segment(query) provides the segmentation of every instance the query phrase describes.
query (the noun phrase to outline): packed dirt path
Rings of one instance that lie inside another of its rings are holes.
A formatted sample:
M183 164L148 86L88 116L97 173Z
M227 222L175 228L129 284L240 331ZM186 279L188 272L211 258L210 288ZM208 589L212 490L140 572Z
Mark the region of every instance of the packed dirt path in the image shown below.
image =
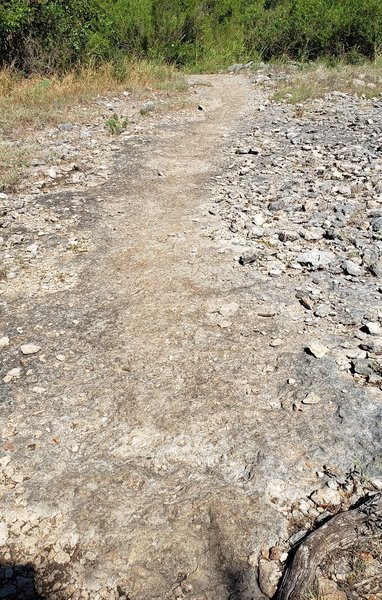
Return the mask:
M251 137L255 108L263 96L244 75L193 76L196 107L171 121L164 119L138 136L128 136L115 156L111 177L101 186L75 193L67 191L42 196L39 203L69 219L73 269L63 289L35 285L32 272L29 287L8 289L3 334L8 336L2 416L4 445L2 463L5 488L1 501L4 520L0 533L6 564L32 564L36 572L36 584L44 598L159 600L184 597L194 600L261 599L257 571L259 552L289 537L291 505L319 488L316 476L324 477L323 465L338 465L338 477L352 468L354 457L367 463L375 456L377 434L363 416L367 407L370 420L376 410L372 389L369 399L350 376L333 384L330 364L304 352L306 345L297 338L300 325L291 318L304 308L289 307L289 291L275 280L238 264L241 247L219 235L211 198L214 182L229 166L231 149ZM290 410L292 405L314 389L323 397L346 392L346 407L333 397L312 412ZM44 259L52 272L63 264L54 236L46 244ZM301 383L299 392L287 392L294 379ZM286 338L288 347L279 353L279 334ZM362 429L362 444L353 433L356 426ZM36 344L19 355L23 344Z
M143 151L128 144L116 162L114 177L102 188L102 216L91 223L94 252L82 265L80 283L71 290L42 302L31 300L19 307L19 322L49 323L43 337L60 335L60 351L47 351L47 340L41 342L51 371L43 376L50 400L28 397L22 407L22 420L42 432L38 449L26 455L24 444L16 450L15 459L26 478L25 520L30 521L30 510L39 522L55 520L34 542L36 550L45 555L50 544L69 552L71 535L76 540L69 553L75 563L75 588L96 592L101 587L104 595L117 590L117 584L133 598L165 598L178 584L179 573L191 574L200 569L201 588L217 587L207 581L220 562L219 505L230 500L223 498L225 485L211 486L212 468L227 449L223 434L230 421L230 395L238 383L218 374L221 349L215 349L215 339L208 340L203 328L207 302L227 293L221 283L220 254L211 255L211 242L202 236L199 215L207 194L207 179L217 168L224 137L234 131L247 108L250 86L249 79L208 77L198 94L208 117L165 131ZM62 598L68 594L62 570L69 569L69 578L73 577L72 567L53 557L54 549L50 555L53 564L63 563L54 579L63 585ZM232 519L236 515L235 491L226 490L232 497ZM12 552L13 560L23 551L22 544ZM211 435L217 440L215 450L208 440ZM198 335L202 340L200 350L194 343ZM15 504L22 490L15 488ZM252 535L249 526L243 538Z

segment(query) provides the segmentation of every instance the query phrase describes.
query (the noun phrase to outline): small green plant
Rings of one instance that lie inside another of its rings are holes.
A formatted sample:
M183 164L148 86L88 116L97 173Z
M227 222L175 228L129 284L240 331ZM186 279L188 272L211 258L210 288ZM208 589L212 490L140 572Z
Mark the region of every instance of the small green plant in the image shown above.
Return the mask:
M116 113L114 113L110 118L106 120L105 124L107 128L112 135L120 134L122 130L126 129L127 126L129 122L127 117L123 118L120 119Z
M83 238L79 239L75 239L69 240L68 244L67 245L67 250L73 252L74 254L78 254L88 252L88 249L86 245L87 241Z
M15 255L15 262L22 268L24 268L26 265L25 257L21 252L17 252Z

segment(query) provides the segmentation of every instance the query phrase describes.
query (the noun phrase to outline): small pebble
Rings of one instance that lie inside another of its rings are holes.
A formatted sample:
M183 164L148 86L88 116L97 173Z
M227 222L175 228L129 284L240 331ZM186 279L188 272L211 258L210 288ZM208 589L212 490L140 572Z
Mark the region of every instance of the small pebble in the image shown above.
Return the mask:
M303 404L310 405L318 404L321 400L321 398L314 392L310 392L302 401Z
M0 338L0 349L7 347L9 344L9 337L5 336L4 336Z
M21 352L25 355L29 355L38 353L41 349L41 347L35 344L31 343L27 344L25 344L20 347Z
M21 368L19 367L17 367L12 369L3 377L3 381L6 383L8 383L19 379L21 375Z
M311 354L317 358L321 358L325 356L329 350L330 349L321 343L322 342L316 341L311 341L307 347Z

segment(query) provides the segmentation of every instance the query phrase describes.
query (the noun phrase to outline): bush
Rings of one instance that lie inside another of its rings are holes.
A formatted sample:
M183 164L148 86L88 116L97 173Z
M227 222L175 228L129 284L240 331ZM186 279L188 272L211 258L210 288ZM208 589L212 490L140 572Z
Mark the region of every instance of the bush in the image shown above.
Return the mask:
M382 0L287 0L0 0L0 65L14 66L27 72L59 72L88 63L95 64L114 59L119 63L122 56L159 59L189 68L215 69L240 60L246 60L259 55L268 60L283 57L303 59L346 56L353 61L358 57L374 58L382 54Z

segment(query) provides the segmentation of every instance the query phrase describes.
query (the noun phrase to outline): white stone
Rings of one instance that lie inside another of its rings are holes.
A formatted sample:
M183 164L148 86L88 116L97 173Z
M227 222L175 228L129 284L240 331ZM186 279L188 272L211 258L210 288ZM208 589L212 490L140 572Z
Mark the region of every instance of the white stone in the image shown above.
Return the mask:
M68 564L66 563L70 562L70 555L63 551L59 551L54 558L54 561L58 564Z
M326 355L326 353L330 350L320 342L316 340L313 340L309 343L308 348L313 355L317 358L321 358Z
M11 381L19 379L21 375L21 368L19 367L11 369L8 373L7 373L3 379L4 382L7 383L11 382Z
M326 486L317 491L313 493L312 498L316 505L325 505L327 504L337 506L341 504L341 496L338 490L333 490Z
M32 343L27 343L29 344L25 344L20 347L22 354L27 355L35 354L41 350L41 347L37 345Z
M238 312L239 308L239 304L235 303L237 302L233 302L231 303L222 305L219 309L219 313L225 318L230 317L234 315Z
M6 523L1 522L0 525L0 546L4 546L7 543L8 539L8 528L6 524Z
M377 322L368 322L367 324L366 322L366 327L369 334L374 335L380 335L382 334L382 330L381 325Z
M9 337L5 336L4 336L0 338L0 349L3 348L7 347L9 344Z
M265 216L261 214L256 214L252 220L253 223L258 226L262 226L266 221L266 217Z
M302 401L303 405L304 404L310 405L317 404L321 401L321 398L314 392L310 392Z
M36 254L38 250L38 244L36 243L34 243L27 246L26 251L30 253L31 254Z

